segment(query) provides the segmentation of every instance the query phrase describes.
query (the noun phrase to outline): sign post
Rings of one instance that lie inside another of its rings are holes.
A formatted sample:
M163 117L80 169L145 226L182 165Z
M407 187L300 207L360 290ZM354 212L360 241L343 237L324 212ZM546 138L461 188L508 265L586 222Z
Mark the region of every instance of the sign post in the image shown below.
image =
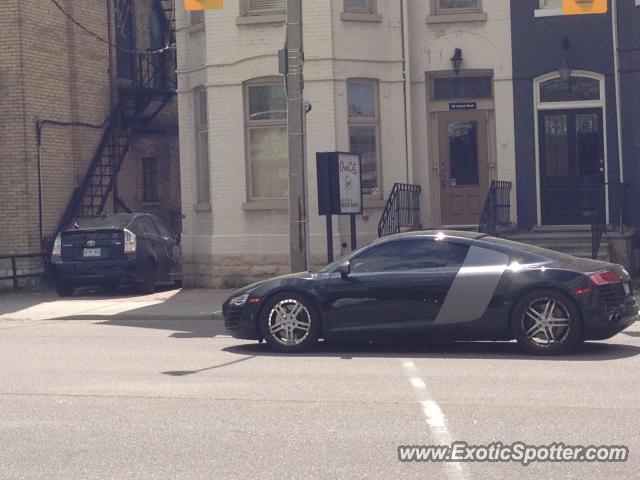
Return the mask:
M316 154L318 189L318 195L319 215L327 215L327 249L329 262L333 262L333 238L332 215L351 215L351 250L357 249L356 225L356 215L361 214L363 210L363 203L361 181L361 159L359 155L343 152L325 152Z

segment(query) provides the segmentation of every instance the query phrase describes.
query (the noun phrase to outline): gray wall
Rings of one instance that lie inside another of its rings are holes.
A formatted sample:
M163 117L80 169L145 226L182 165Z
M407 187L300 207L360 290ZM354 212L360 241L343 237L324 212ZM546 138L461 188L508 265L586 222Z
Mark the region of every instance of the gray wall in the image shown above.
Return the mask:
M564 56L563 44L565 37L571 46L566 54L568 63L572 69L596 72L606 76L607 142L609 181L616 182L619 178L613 50L611 14L601 15L560 16L534 18L534 10L539 7L539 0L511 0L512 36L515 116L516 167L518 212L518 221L520 229L530 229L536 222L536 183L533 78L557 70ZM629 3L633 0L619 0Z

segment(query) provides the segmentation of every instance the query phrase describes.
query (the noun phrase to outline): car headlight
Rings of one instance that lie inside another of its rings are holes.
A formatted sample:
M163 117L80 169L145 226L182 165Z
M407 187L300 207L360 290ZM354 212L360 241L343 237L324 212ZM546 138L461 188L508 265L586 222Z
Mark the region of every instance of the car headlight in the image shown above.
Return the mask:
M249 294L244 294L239 296L238 296L231 299L230 304L230 305L235 306L240 306L244 305L247 301L249 297Z

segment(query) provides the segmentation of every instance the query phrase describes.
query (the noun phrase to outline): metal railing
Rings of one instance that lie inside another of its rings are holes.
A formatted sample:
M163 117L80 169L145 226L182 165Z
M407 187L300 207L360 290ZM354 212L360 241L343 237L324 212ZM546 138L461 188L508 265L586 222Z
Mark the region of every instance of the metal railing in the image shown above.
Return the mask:
M622 234L628 222L626 209L627 203L627 193L629 190L629 184L617 182L607 182L600 189L591 223L592 245L592 258L597 259L604 234L608 231L617 231ZM609 211L611 215L607 223L607 203L609 206Z
M174 92L177 88L176 65L176 59L175 50L170 49L160 53L143 53L138 55L137 75L138 87L144 89L154 89Z
M478 228L479 232L491 235L496 235L503 229L508 230L511 226L511 195L512 183L508 181L492 181L491 186L482 211Z
M29 278L38 278L43 276L47 270L47 259L45 255L41 253L33 253L29 254L0 255L0 272L7 270L2 265L3 262L9 260L11 275L0 276L0 281L11 280L14 291L15 290L19 289L19 280ZM18 261L25 259L41 259L41 265L38 269L38 271L33 272L33 266L31 266L20 268ZM25 271L30 273L20 273Z
M379 237L400 233L402 228L413 229L421 229L420 210L420 201L421 187L418 185L395 183L386 204L378 225L378 233Z

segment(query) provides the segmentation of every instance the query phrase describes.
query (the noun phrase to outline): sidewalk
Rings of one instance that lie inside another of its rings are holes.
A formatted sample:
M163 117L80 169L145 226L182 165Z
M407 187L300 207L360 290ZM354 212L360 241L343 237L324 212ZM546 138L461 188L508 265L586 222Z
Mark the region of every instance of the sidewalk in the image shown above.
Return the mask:
M0 321L5 320L23 321L32 320L50 320L61 319L70 320L124 318L130 321L157 320L213 320L221 320L220 309L232 290L210 289L181 289L158 292L147 296L133 295L127 292L110 296L105 295L100 290L80 292L69 298L60 299L55 292L39 293L0 293Z

